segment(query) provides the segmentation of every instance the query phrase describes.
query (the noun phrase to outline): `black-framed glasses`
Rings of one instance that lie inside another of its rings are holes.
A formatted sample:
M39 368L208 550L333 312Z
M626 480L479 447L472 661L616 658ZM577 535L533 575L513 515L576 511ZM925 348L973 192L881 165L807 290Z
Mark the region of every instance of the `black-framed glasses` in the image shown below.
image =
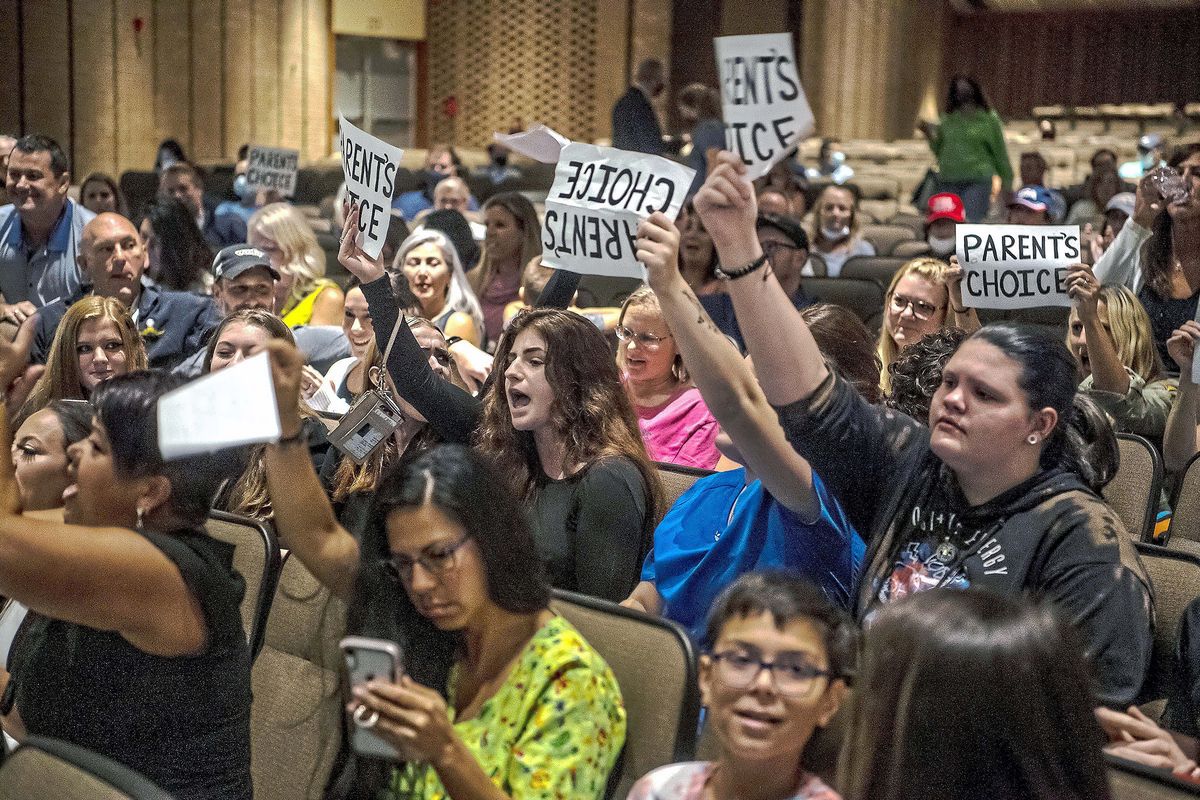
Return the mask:
M415 558L400 554L393 554L390 558L382 560L382 566L389 576L396 580L407 583L411 581L415 566L419 564L425 571L439 579L457 567L456 553L470 540L470 535L464 534L461 538L451 544L430 546Z
M827 670L821 669L810 663L803 656L785 654L774 661L765 661L760 657L740 650L729 650L719 653L709 653L710 658L716 663L716 678L730 688L740 690L748 689L754 684L763 670L771 673L776 689L781 695L795 698L808 696L816 685L817 679L823 677L832 679L838 676Z
M922 320L927 320L933 317L938 311L942 310L943 306L936 306L924 301L898 294L893 294L891 301L891 308L895 313L900 314L910 307L915 317Z
M763 252L772 263L781 255L788 255L803 249L795 245L780 241L768 241L761 243L761 248Z
M661 337L653 334L648 333L636 332L627 327L622 325L617 325L615 332L619 340L627 342L635 340L639 346L646 348L648 350L657 350L667 338L671 338L670 335Z

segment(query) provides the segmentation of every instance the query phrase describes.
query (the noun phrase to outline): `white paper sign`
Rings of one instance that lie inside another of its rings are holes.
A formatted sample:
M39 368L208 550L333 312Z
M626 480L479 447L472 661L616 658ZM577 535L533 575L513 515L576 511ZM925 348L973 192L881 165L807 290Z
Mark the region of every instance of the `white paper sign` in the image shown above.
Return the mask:
M714 41L721 90L727 149L741 156L748 169L748 177L752 180L766 174L772 166L785 158L814 128L814 117L799 79L791 34L781 33L716 37Z
M975 308L1012 309L1072 305L1066 291L1066 278L1068 267L1081 261L1080 231L1078 226L1014 225L984 225L958 224L956 228L956 253L964 271L962 290L964 303Z
M402 158L403 151L364 132L348 122L344 117L340 117L340 146L348 199L353 204L361 205L359 246L368 255L375 259L382 250L390 222L391 203L397 170Z
M157 403L158 437L159 450L164 460L203 454L234 446L276 441L280 438L281 432L268 354L261 353L238 364L204 376L162 396Z
M562 148L569 143L568 139L544 125L539 125L527 131L511 134L494 133L494 140L515 152L539 162L548 164L557 163Z
M555 172L555 178L546 201L542 233L542 263L546 266L587 274L646 279L644 267L634 256L638 223L656 211L663 211L672 221L677 216L695 174L694 170L664 158L581 143L568 143L562 150Z
M266 147L255 145L248 150L248 167L246 175L248 186L253 189L275 190L286 197L294 194L298 169L299 151L295 149Z

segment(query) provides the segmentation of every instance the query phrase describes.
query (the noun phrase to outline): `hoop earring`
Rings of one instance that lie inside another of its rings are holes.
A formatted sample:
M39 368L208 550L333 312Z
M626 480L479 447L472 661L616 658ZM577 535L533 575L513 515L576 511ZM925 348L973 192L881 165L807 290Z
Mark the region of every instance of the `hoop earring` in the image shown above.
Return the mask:
M136 510L137 512L136 529L140 531L144 530L144 519L146 512L144 508L139 505Z

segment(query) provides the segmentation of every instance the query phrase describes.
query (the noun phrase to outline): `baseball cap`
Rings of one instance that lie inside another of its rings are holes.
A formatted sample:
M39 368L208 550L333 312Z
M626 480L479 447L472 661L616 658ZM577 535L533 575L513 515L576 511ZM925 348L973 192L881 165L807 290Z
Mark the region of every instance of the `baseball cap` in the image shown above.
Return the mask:
M765 227L771 227L781 232L793 242L795 246L805 250L809 250L809 243L808 236L799 222L791 218L777 214L759 212L757 219L756 230Z
M1053 200L1049 191L1044 186L1028 185L1018 190L1009 203L1009 207L1021 206L1034 211L1046 212L1050 210Z
M233 279L247 270L256 267L265 267L275 280L280 280L280 275L271 265L269 257L263 250L244 244L226 246L216 254L212 267L212 272L215 279Z
M952 193L946 192L933 195L928 202L928 209L927 224L942 219L950 219L958 223L965 223L965 210L963 202L959 196Z
M1133 216L1135 206L1136 196L1133 192L1121 192L1113 196L1106 205L1105 212L1116 210L1124 213L1128 216Z

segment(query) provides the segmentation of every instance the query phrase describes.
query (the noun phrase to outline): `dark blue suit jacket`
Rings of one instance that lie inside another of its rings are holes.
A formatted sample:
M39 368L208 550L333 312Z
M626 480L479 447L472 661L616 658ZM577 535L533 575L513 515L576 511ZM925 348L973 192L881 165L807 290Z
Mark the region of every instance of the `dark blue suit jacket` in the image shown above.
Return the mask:
M636 86L631 86L616 103L612 112L612 137L613 147L623 150L662 155L664 151L661 128L654 109L645 93Z
M162 290L156 287L143 286L138 303L138 329L142 334L149 361L149 367L170 369L203 346L205 337L219 322L222 316L212 298L187 292ZM81 298L77 296L68 302L56 301L39 310L31 356L32 363L45 363L57 328L69 305Z

